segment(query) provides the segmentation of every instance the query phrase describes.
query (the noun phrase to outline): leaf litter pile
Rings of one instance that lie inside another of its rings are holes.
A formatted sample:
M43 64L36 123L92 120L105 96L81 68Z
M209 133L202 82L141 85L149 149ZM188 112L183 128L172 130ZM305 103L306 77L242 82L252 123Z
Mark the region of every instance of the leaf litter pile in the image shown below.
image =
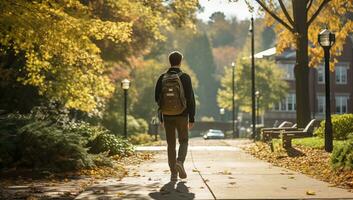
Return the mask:
M283 149L278 150L274 152L271 152L269 145L261 142L257 142L250 145L244 148L246 152L250 153L250 154L259 159L265 160L271 163L276 166L282 167L306 174L314 178L331 183L331 186L335 186L344 188L349 189L350 192L353 192L353 170L334 170L330 165L330 153L325 152L323 149L318 149L301 146L299 145L295 146L295 151L301 153L294 156L288 152ZM312 195L311 193L307 195Z
M109 178L120 180L129 174L127 166L136 165L153 158L153 154L149 153L143 153L139 152L127 157L111 157L114 161L113 167L102 167L91 169L87 169L74 172L54 173L47 171L36 171L28 169L14 169L3 172L0 173L0 199L25 199L30 200L49 199L72 200L87 188L103 180L107 180Z

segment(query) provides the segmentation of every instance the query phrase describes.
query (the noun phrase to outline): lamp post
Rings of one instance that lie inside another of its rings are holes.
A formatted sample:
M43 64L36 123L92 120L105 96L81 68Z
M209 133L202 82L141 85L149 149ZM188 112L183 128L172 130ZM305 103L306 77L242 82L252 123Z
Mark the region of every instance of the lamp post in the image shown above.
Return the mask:
M260 92L258 91L255 92L256 100L256 124L259 124L259 104Z
M231 63L232 71L232 133L234 138L235 136L235 138L239 137L239 135L235 133L235 63L233 62Z
M255 67L254 48L254 20L252 16L251 18L251 23L249 29L250 34L251 32L251 90L252 108L252 136L255 141L256 128L255 111Z
M330 100L330 71L329 67L330 55L330 49L334 43L335 41L335 35L325 28L324 30L320 32L318 36L318 40L319 44L323 47L324 51L325 65L325 92L326 106L325 117L326 115L325 124L325 150L328 152L332 152L333 148L333 144L332 125L331 119Z
M224 108L220 108L220 114L221 120L223 123L224 119L225 109Z
M127 138L127 100L128 90L130 86L130 81L127 79L125 79L121 81L121 86L124 91L124 137Z

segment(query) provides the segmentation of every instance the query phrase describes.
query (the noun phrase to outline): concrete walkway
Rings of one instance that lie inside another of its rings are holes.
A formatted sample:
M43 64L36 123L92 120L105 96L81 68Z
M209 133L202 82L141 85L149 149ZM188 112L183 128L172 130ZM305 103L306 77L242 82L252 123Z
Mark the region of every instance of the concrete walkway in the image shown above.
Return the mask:
M233 143L233 146L192 146L200 143L191 141L191 144L185 165L188 175L186 182L179 181L176 185L169 182L170 177L167 162L165 147L141 147L137 149L142 151L157 151L155 158L138 166L131 166L129 176L120 181L109 179L102 181L83 192L75 199L169 199L173 200L182 199L353 199L353 194L343 189L332 187L327 183L313 179L299 173L288 170L283 168L275 167L270 164L254 158L247 154L237 147L237 142ZM307 192L311 193L316 195L308 195Z

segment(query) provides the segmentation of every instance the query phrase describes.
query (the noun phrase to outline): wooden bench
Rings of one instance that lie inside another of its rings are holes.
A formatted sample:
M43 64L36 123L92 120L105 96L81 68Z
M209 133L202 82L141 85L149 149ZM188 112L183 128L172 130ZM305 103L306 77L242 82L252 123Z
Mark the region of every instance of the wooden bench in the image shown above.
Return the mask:
M279 127L269 128L262 128L261 131L261 137L262 141L267 142L272 140L272 138L276 138L280 135L274 134L272 133L276 131L287 130L297 130L297 125L290 122L285 121L278 126Z
M291 131L284 130L284 131L277 132L275 133L281 135L282 140L282 144L283 148L287 149L292 147L292 139L298 138L302 138L311 137L313 136L314 129L319 125L319 121L314 119L313 118L303 130Z

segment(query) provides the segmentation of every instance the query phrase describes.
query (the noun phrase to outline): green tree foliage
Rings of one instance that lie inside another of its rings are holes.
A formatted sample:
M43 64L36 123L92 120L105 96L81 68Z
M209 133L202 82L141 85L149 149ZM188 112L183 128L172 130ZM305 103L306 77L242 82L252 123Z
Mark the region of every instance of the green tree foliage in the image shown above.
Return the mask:
M231 22L225 19L225 17L224 13L220 12L216 12L211 15L209 23L207 28L210 32L209 31L210 38L212 42L212 46L215 47L224 46L229 45L233 43L235 39L235 36L232 29Z
M256 62L256 73L255 77L256 81L255 86L261 95L260 100L260 111L263 112L271 108L273 104L278 102L284 98L286 94L288 87L286 82L281 79L284 72L276 65L274 61L270 60L263 59ZM238 59L236 64L235 79L235 102L243 112L251 112L251 81L250 74L251 66L250 59ZM218 91L217 101L219 106L228 110L232 110L232 73L230 68L225 70L225 74L221 81L222 87Z
M217 89L219 85L215 79L215 64L213 58L211 46L208 37L206 33L199 33L198 35L194 36L185 48L185 58L187 62L191 69L195 72L196 76L199 81L199 86L196 90L196 95L198 96L200 104L197 108L197 112L199 117L206 116L214 116L218 114L218 110L216 98L217 94Z
M224 66L230 65L230 64L238 55L238 54L246 49L250 52L250 38L248 30L249 28L250 20L244 20L240 21L236 18L226 19L224 14L221 12L215 12L211 17L209 23L198 26L207 32L211 40L213 54L217 69L216 71L217 79L223 76L224 70ZM255 37L255 51L262 51L269 48L273 47L274 44L275 34L272 27L266 27L265 20L261 18L257 18L259 19L255 19L256 32Z

